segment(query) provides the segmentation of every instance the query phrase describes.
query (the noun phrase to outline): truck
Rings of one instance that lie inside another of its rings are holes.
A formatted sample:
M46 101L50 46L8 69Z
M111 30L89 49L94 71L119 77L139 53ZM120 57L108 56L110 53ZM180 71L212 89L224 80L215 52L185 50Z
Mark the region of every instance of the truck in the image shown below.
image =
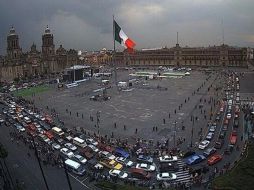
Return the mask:
M237 140L237 133L234 129L234 132L233 130L230 136L230 143L231 145L235 145Z

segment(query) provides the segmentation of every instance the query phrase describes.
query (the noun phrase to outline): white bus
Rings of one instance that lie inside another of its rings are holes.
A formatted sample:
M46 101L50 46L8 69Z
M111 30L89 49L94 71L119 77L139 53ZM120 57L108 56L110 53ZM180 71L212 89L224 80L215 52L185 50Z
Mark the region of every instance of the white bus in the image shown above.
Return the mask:
M73 138L73 144L75 144L80 147L83 148L87 146L86 142L82 139L80 138L77 137Z
M81 176L85 174L85 169L82 165L77 162L70 159L67 159L65 162L66 167L69 171L75 173L73 174L81 175Z
M52 132L60 136L64 135L64 132L62 131L63 130L57 127L53 127L52 130Z

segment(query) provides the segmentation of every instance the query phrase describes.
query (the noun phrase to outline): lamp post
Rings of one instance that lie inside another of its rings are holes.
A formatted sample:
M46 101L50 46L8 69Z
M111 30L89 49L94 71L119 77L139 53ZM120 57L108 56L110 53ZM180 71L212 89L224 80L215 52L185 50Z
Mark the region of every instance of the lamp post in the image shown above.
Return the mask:
M193 145L193 133L194 121L194 117L192 115L192 124L191 137L191 142L190 147L194 146Z
M174 137L173 135L174 139L174 149L176 146L176 141L175 143L176 139L176 126L177 122L176 121L172 124L174 124L174 129L173 133Z

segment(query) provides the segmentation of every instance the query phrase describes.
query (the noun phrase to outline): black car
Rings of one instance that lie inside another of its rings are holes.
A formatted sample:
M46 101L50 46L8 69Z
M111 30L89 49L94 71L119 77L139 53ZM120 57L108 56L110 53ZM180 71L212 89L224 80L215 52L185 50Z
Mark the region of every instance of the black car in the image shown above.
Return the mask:
M195 154L197 153L193 151L189 151L185 153L184 153L182 157L182 158L186 158Z
M172 163L161 163L159 168L160 172L170 172L170 171L174 172L179 170L179 166L175 163L171 162Z
M221 133L219 135L219 139L224 139L226 135L226 132L225 131L221 131Z

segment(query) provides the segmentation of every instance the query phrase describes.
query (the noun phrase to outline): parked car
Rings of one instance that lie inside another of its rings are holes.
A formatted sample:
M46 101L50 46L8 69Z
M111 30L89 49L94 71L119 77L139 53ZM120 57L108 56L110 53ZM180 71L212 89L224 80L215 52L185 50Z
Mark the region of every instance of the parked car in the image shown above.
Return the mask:
M157 180L160 181L166 181L175 180L177 177L177 175L173 173L163 172L165 173L158 173L156 177Z
M160 172L165 172L174 171L178 171L179 170L179 166L174 162L169 162L171 163L161 163L159 167Z
M216 152L216 149L212 147L213 148L209 148L204 151L203 155L206 157L208 157Z
M138 163L136 166L136 168L140 169L144 169L145 171L149 171L150 172L155 171L155 166L153 165L142 163Z
M136 178L143 180L150 180L151 178L151 173L144 170L142 169L132 168L131 167L130 172L131 177Z
M64 146L69 149L73 151L76 151L77 149L77 147L70 143L65 143Z
M72 159L82 164L86 164L87 163L87 159L80 155L77 154L75 155L74 156Z
M224 139L221 139L215 142L215 146L213 146L217 149L221 149L224 144Z
M126 173L126 172L114 169L112 169L109 171L109 175L116 177L118 177L122 179L126 179L128 177L128 173Z
M52 145L51 145L53 149L58 150L62 147L60 145L56 143L52 143Z
M229 121L231 118L231 113L228 113L226 117Z
M101 162L100 163L104 166L110 169L114 169L121 170L123 168L122 164L119 163L114 160L103 159L99 161Z
M159 161L162 162L173 162L178 160L177 156L174 156L167 155L159 157Z
M132 167L134 165L134 161L133 163L132 161L127 159L128 158L122 157L118 157L117 156L116 161L128 167Z
M222 160L222 156L220 154L216 154L212 156L208 159L207 164L209 165L213 165Z
M152 164L153 162L153 158L150 156L140 155L137 157L137 161L141 162L146 163Z
M114 160L116 157L112 154L107 151L100 151L99 154L100 157L105 158L112 160Z
M199 149L203 150L209 145L210 141L206 140L202 141L199 145Z
M99 152L99 149L95 146L91 144L87 146L90 147L95 153Z
M216 126L214 125L212 125L209 130L209 132L213 132L214 133L216 129Z
M213 132L209 132L206 137L206 140L211 141L214 135L214 133Z
M192 165L197 164L201 162L206 159L203 155L195 155L191 156L185 159L187 160L185 161L187 165Z
M60 149L60 152L62 155L67 157L70 158L74 157L74 153L68 149L67 148L64 148Z
M86 139L86 142L89 144L93 144L91 145L97 146L98 144L98 142L91 138L87 138L89 139Z

